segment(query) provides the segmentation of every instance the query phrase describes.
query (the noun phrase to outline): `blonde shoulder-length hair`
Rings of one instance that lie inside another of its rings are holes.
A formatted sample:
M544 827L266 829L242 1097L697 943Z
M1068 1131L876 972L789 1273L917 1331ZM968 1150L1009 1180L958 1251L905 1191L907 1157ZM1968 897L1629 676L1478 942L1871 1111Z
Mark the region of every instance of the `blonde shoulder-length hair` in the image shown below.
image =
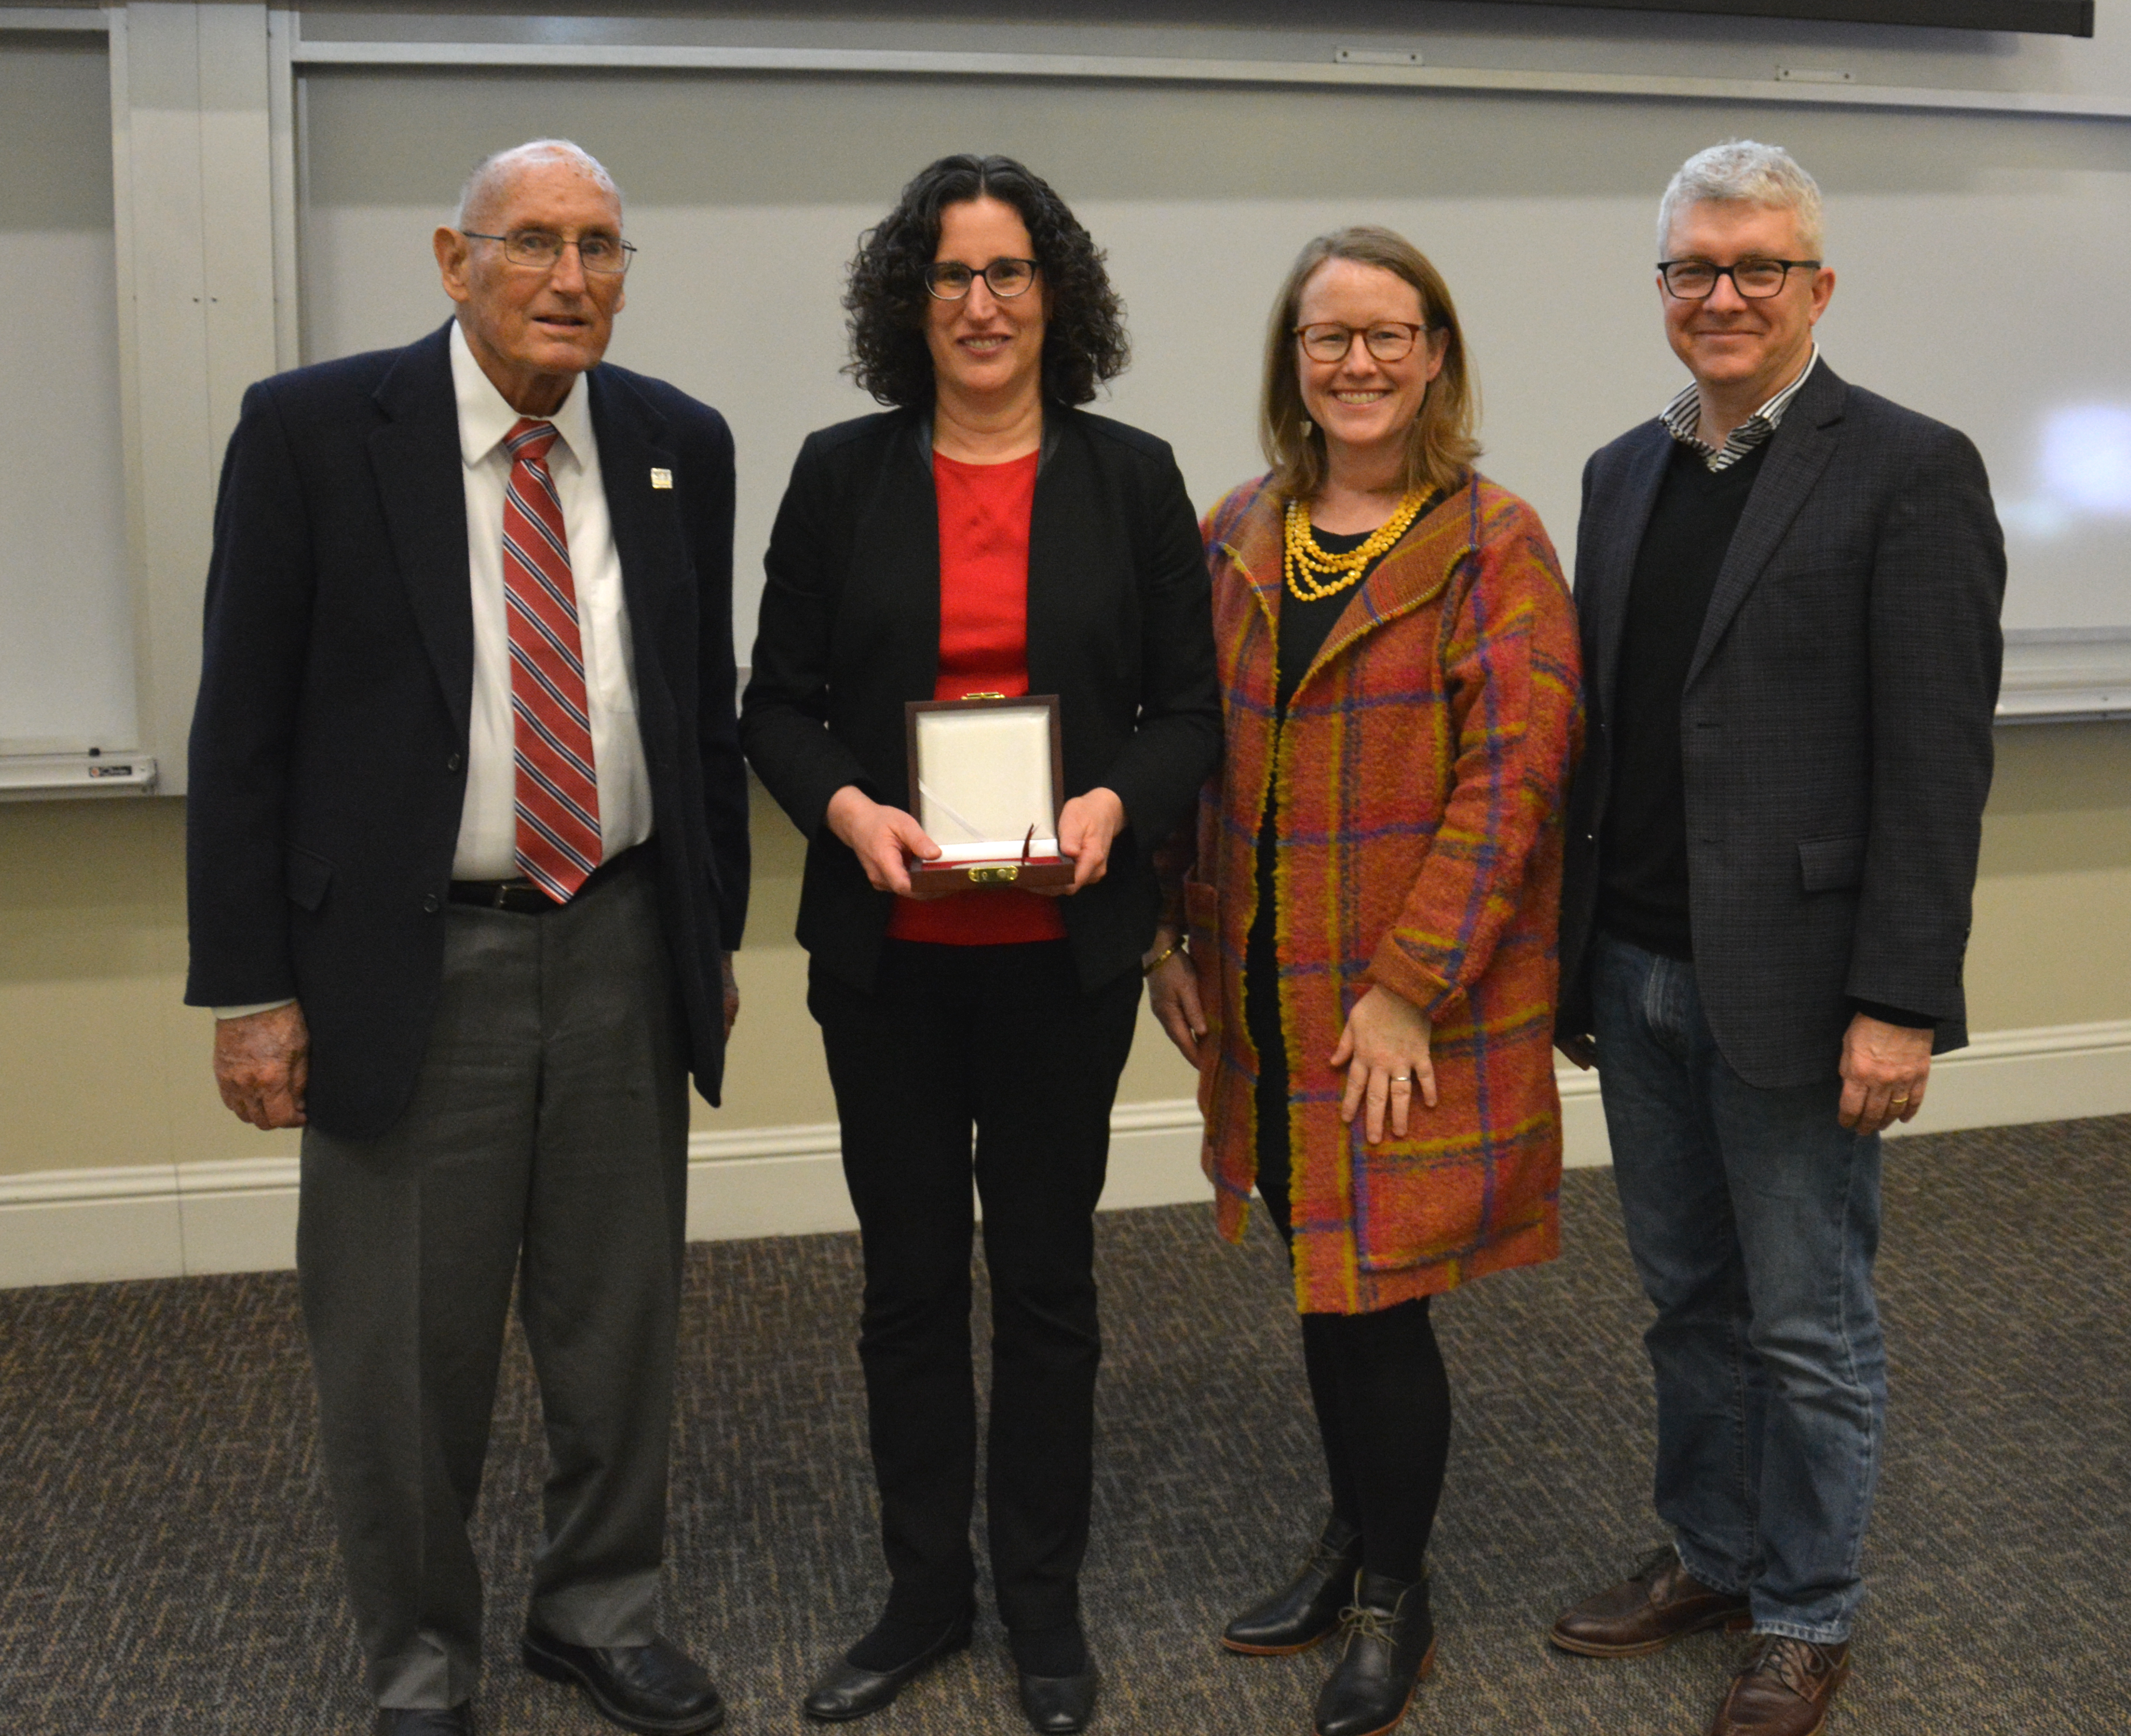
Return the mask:
M1449 492L1462 485L1482 449L1477 437L1478 389L1447 284L1429 259L1401 235L1382 227L1353 225L1310 241L1297 256L1276 298L1267 331L1260 419L1260 445L1272 470L1271 488L1281 499L1314 499L1326 478L1324 436L1308 419L1300 384L1296 326L1303 290L1314 273L1329 260L1343 259L1387 270L1413 285L1420 295L1426 342L1442 341L1444 361L1408 434L1404 482L1406 491Z

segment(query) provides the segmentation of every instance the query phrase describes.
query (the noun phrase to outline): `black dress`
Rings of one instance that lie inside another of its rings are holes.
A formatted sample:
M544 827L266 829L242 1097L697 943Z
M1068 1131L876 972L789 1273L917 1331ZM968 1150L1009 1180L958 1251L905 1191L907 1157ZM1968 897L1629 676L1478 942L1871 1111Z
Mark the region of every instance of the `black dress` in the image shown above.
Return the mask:
M1283 1236L1289 1235L1288 1076L1279 1007L1276 884L1279 820L1276 779L1269 788L1257 840L1257 913L1247 940L1244 998L1245 1026L1261 1060L1257 1089L1258 1192ZM1305 601L1282 586L1276 629L1276 705L1283 725L1292 697L1345 608L1381 560L1365 567L1362 580L1330 596ZM1312 540L1327 554L1347 553L1360 547L1373 532L1341 535L1315 529Z

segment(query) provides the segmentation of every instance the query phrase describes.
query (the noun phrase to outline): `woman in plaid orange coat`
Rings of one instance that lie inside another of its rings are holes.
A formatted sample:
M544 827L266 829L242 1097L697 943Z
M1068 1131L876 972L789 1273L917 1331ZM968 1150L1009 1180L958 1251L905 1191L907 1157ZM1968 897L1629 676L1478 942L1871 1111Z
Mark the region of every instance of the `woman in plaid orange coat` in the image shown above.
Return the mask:
M1333 1517L1300 1576L1230 1624L1223 1643L1245 1654L1295 1652L1344 1626L1347 1644L1317 1703L1322 1736L1373 1736L1396 1725L1434 1656L1423 1561L1447 1457L1450 1394L1428 1316L1429 1298L1473 1277L1555 1255L1561 1126L1551 1058L1564 794L1580 733L1576 625L1553 548L1532 509L1473 472L1473 388L1449 289L1425 256L1391 231L1357 227L1321 237L1302 251L1276 305L1269 337L1261 435L1273 471L1230 493L1205 524L1225 699L1227 758L1204 795L1174 921L1157 938L1149 978L1156 1015L1200 1072L1206 1157L1223 1231L1239 1239L1254 1188L1290 1245L1307 1365L1332 1486Z

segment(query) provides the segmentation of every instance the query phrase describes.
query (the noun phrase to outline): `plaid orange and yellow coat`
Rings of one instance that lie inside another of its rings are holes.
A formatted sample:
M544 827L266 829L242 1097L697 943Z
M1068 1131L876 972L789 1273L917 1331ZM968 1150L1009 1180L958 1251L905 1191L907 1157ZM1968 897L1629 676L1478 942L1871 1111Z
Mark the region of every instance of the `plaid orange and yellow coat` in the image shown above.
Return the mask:
M1243 1015L1245 949L1257 908L1256 837L1269 787L1278 782L1277 950L1288 1075L1296 1298L1303 1312L1367 1313L1558 1253L1561 1126L1551 1053L1565 787L1582 740L1578 640L1573 610L1549 538L1528 505L1475 475L1415 525L1357 590L1293 696L1284 727L1276 712L1276 634L1282 592L1282 505L1262 480L1230 493L1205 521L1227 727L1224 763L1200 799L1195 859L1184 873L1184 910L1209 1026L1200 1094L1220 1228L1242 1236L1256 1173L1255 1052ZM1412 1137L1369 1145L1339 1118L1344 1074L1328 1064L1353 1003L1377 983L1417 1004L1431 1019L1439 1107L1415 1107Z

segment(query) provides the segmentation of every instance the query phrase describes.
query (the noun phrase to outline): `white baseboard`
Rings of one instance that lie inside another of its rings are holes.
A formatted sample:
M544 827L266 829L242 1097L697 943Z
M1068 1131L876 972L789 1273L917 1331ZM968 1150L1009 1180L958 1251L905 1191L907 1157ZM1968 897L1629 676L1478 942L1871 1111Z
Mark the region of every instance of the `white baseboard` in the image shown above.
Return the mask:
M65 1169L0 1177L0 1287L286 1269L294 1264L298 1165L290 1157L201 1164ZM1986 1034L1934 1066L1925 1107L1908 1134L2131 1112L2131 1020ZM691 1138L687 1235L698 1241L844 1231L856 1227L840 1173L837 1127L832 1123L698 1133ZM1114 1112L1105 1209L1204 1201L1212 1193L1199 1167L1200 1119L1190 1098L1118 1106ZM1571 1167L1604 1167L1611 1160L1595 1075L1563 1070L1565 1160Z
M687 1234L692 1241L855 1230L857 1225L843 1180L836 1123L696 1134L690 1141L690 1181ZM1213 1190L1199 1168L1202 1126L1195 1102L1188 1098L1120 1106L1113 1112L1111 1147L1103 1210L1211 1200Z

